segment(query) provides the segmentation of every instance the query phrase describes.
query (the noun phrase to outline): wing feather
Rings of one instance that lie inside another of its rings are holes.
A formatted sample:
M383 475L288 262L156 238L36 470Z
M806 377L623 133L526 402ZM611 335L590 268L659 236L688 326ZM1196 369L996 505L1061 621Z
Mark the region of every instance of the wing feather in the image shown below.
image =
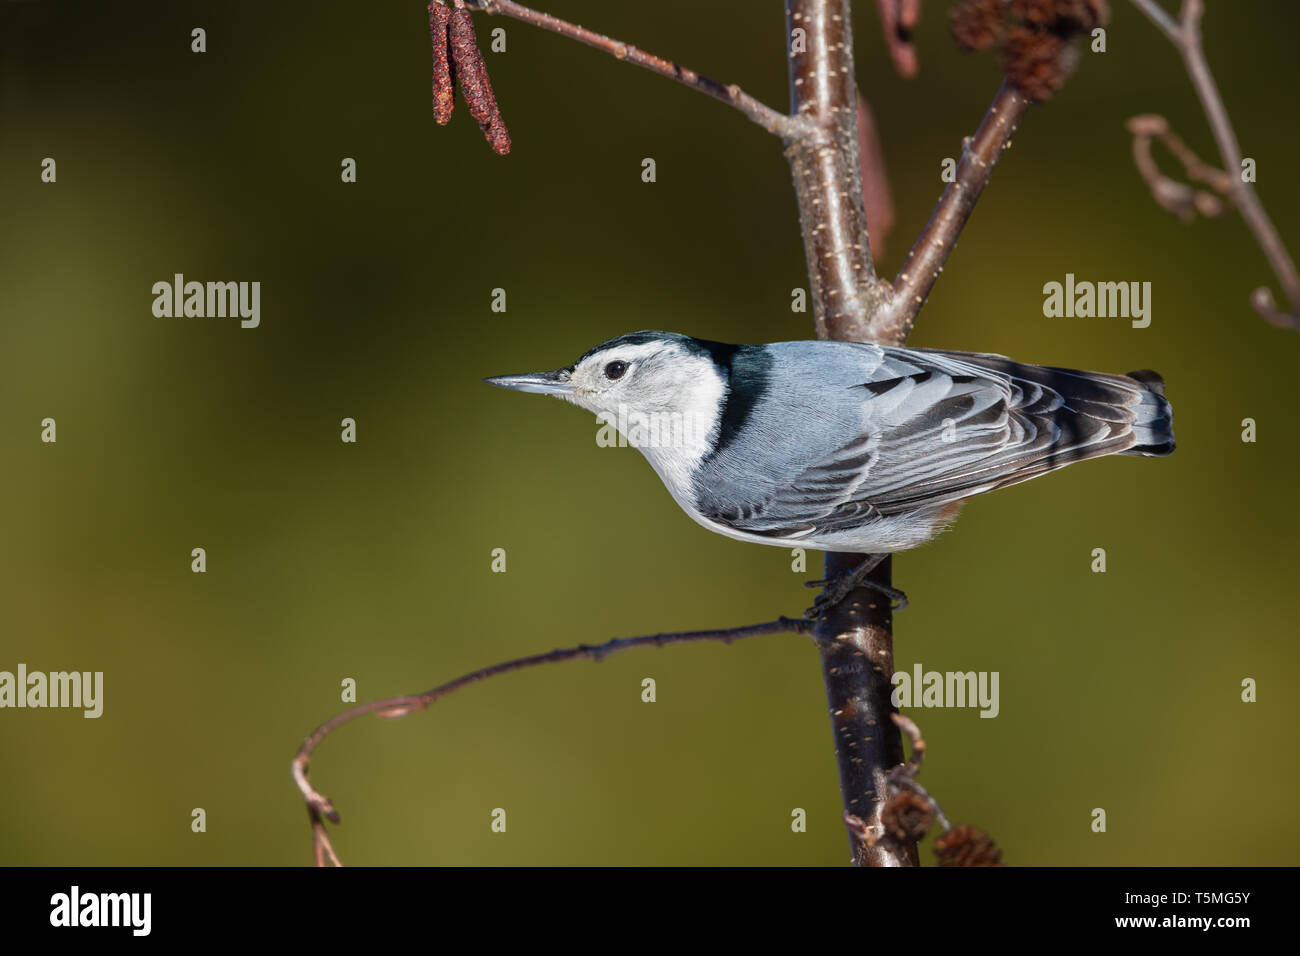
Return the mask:
M1019 364L999 355L885 348L867 380L854 387L861 423L836 436L831 447L781 481L741 480L742 475L699 490L699 508L707 517L749 534L793 539L850 530L877 518L917 510L935 509L970 496L1029 479L1083 459L1126 450L1136 444L1133 428L1148 385L1126 377Z

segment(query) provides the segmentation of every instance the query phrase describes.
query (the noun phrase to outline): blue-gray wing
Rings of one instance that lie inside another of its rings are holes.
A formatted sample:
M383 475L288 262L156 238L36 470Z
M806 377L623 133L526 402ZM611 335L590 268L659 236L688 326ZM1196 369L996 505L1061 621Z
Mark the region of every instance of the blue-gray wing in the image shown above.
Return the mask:
M1019 364L999 355L874 347L869 375L856 384L846 386L842 360L812 396L796 383L793 396L780 395L779 384L818 376L816 366L775 378L778 389L769 389L751 415L744 442L733 442L708 462L696 484L697 505L707 517L741 532L792 539L850 530L879 517L940 506L1034 477L1079 460L1112 453L1167 454L1172 450L1171 414L1153 372L1145 379ZM826 355L790 353L790 360L814 361ZM810 425L804 434L793 433L792 423ZM824 410L813 410L818 397Z

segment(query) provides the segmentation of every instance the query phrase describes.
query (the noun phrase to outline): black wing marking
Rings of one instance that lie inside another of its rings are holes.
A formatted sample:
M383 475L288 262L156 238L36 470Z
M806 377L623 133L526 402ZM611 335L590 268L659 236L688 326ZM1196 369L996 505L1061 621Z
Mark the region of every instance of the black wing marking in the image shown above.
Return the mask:
M700 492L698 505L708 518L740 531L763 536L793 538L851 530L879 517L932 508L1044 474L1073 462L1134 448L1140 407L1159 401L1148 384L1119 376L1019 364L1002 356L928 350L888 349L875 381L862 383L863 426L828 454L798 470L792 479L775 486L745 480L743 475Z

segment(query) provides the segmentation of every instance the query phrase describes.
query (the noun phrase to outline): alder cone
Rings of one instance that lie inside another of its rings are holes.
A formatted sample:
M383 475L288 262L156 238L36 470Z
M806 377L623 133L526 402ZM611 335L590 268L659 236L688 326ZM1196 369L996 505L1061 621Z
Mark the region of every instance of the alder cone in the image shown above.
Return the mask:
M431 0L428 9L433 58L433 110L435 121L440 125L446 125L451 119L454 108L454 87L449 56L449 34L450 10L437 0Z
M889 799L882 810L882 824L890 835L901 841L910 842L917 842L924 837L932 822L933 815L929 800L911 790L901 790Z
M949 30L958 47L966 51L979 52L993 48L1007 29L1005 3L1001 0L968 0L951 8L949 12Z
M1041 102L1051 98L1064 84L1077 60L1077 53L1058 34L1019 27L1011 32L1002 47L1001 54L1002 66L1007 79L1027 98Z
M477 121L489 144L500 156L510 152L511 142L494 95L484 60L478 48L470 10L463 8L450 10L449 34L454 72L471 115Z
M988 834L978 828L967 825L959 825L947 831L935 839L935 850L940 866L960 867L983 866L1001 866L1001 852Z

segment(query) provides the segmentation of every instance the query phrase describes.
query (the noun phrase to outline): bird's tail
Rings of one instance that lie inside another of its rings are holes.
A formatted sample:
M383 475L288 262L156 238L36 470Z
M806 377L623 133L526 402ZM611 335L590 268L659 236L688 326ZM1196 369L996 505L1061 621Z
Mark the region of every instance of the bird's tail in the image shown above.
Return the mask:
M1164 380L1156 371L1140 370L1120 375L1017 363L1001 355L946 352L940 353L1005 376L1017 393L1011 410L1024 416L1054 436L1049 446L1043 448L1043 461L1028 461L1027 473L1016 481L1077 461L1109 454L1168 456L1175 450L1172 407L1164 396Z
M1175 441L1172 427L1173 415L1171 405L1164 397L1164 379L1157 373L1150 370L1138 370L1127 373L1127 377L1143 386L1139 403L1135 409L1136 418L1131 427L1135 443L1120 454L1148 456L1167 456L1175 450Z

